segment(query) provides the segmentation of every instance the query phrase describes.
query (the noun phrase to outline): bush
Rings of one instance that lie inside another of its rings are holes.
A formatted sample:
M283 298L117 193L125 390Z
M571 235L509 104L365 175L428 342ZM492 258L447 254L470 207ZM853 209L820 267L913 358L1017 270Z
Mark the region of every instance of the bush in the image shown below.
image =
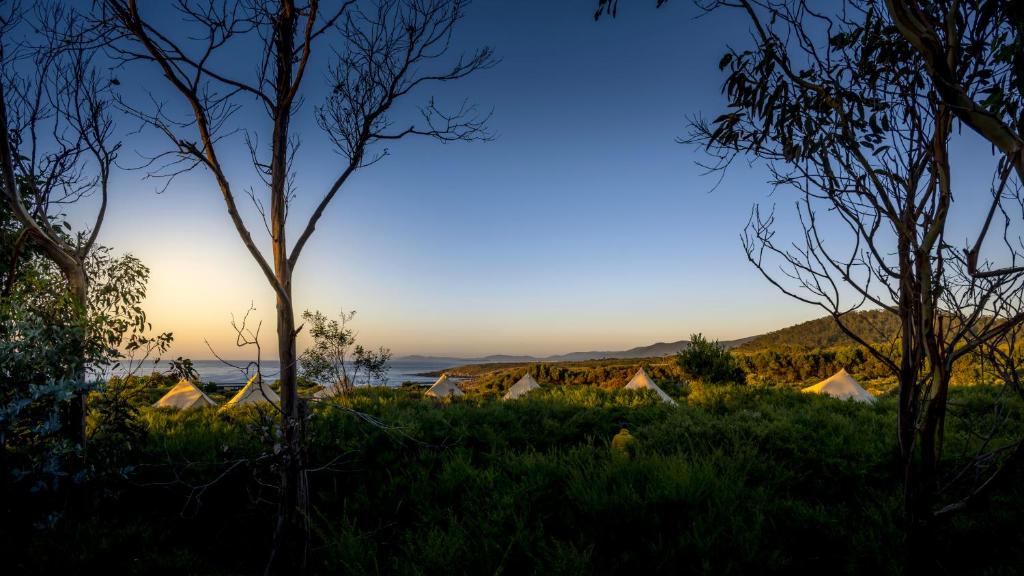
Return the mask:
M650 394L577 386L545 388L513 403L472 396L445 403L424 400L418 389L357 388L351 395L313 404L308 429L308 480L311 573L456 574L637 574L900 573L902 548L900 474L894 449L896 398L883 398L871 406L785 390L695 384L682 404L669 407ZM259 574L267 557L261 553L225 554L224 550L266 551L273 530L276 471L257 411L207 409L179 412L142 407L141 420L147 430L132 479L98 502L86 525L72 534L20 532L0 546L11 546L14 573L54 573L70 564L79 572ZM993 491L991 502L941 530L939 558L954 573L1017 573L1024 551L1018 546L1024 531L1016 516L1024 501L1024 470ZM1004 414L990 414L995 388L953 389L948 432L953 455L978 438L966 432L972 418L1010 418L1016 435L1024 424L1021 402ZM630 459L615 458L610 443L625 420L635 441ZM972 565L964 565L957 542L970 542Z
M145 425L140 421L140 409L146 404L147 388L142 379L130 377L125 379L113 378L97 391L90 395L90 412L88 420L88 431L93 461L97 460L101 467L109 468L118 467L133 460L141 448L147 432Z
M689 346L678 353L677 362L686 377L710 384L739 383L745 383L745 374L743 370L729 352L716 342L709 342L700 334L693 334Z

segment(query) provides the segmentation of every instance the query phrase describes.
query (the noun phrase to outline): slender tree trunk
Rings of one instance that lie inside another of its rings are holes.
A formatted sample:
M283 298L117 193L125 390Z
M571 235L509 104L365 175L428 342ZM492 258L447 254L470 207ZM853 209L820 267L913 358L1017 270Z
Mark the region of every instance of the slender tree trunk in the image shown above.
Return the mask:
M907 455L906 464L910 473L906 479L908 522L908 545L911 563L908 572L916 574L933 574L938 568L935 557L935 507L938 497L940 467L944 438L944 426L950 377L950 370L945 356L948 352L941 325L943 318L939 303L942 287L933 283L937 266L941 272L941 247L937 256L933 256L933 247L944 229L951 197L949 180L948 139L951 117L945 106L939 108L932 143L934 161L931 166L934 172L933 191L939 193L938 207L915 254L916 289L914 293L918 342L922 356L918 368L927 368L929 375L926 387L923 382L915 383L913 398L913 420L907 424L914 426L914 449Z
M286 232L288 185L288 155L293 73L292 69L297 15L292 1L283 0L276 16L275 92L276 96L271 165L271 223L275 277L281 289L277 291L277 321L278 355L280 364L281 430L281 493L274 544L267 572L294 573L304 568L305 531L301 477L303 444L300 407L297 392L297 365L295 320L291 294L292 269L289 260Z
M926 388L915 382L917 389L914 394L913 419L905 424L914 432L914 448L904 457L907 474L905 480L908 530L909 574L932 574L938 567L935 562L935 521L933 513L937 495L948 387L950 376L942 352L944 345L938 323L942 320L936 305L937 298L931 280L934 272L931 261L926 255L919 255L916 273L920 283L915 295L919 310L916 327L930 374L930 385Z
M908 569L920 564L918 558L921 551L921 533L919 529L919 471L916 459L917 432L916 427L917 414L915 397L919 376L919 360L914 309L916 295L911 278L906 277L902 280L900 309L902 328L902 356L899 380L898 437L900 460L903 477L904 514L907 562ZM908 256L904 262L908 265L910 260ZM902 270L910 270L907 266Z
M87 392L84 390L86 379L85 347L88 337L88 279L85 272L84 265L76 262L76 265L66 269L65 273L73 299L75 314L81 325L82 332L79 336L80 353L73 368L72 377L79 388L69 402L66 427L68 439L76 445L81 447L83 459L85 453L86 441Z
M278 351L280 363L281 431L281 494L275 532L274 548L267 573L294 573L304 566L304 544L305 534L301 480L303 435L302 414L297 393L297 363L294 313L291 302L279 296L277 300L277 323ZM290 281L285 285L290 296Z

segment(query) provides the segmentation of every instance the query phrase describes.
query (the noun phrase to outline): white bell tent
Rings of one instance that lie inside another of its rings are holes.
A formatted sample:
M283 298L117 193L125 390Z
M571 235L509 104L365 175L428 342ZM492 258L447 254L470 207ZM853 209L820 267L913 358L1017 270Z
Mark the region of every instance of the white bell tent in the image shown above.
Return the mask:
M184 410L216 406L216 403L194 384L187 379L182 379L152 406L157 407L166 407L175 409Z
M641 367L631 380L626 384L625 389L646 389L654 391L662 401L672 404L676 404L676 401L655 384L642 367Z
M859 384L845 369L841 370L829 378L820 382L815 385L803 388L801 392L808 393L824 394L839 399L852 399L859 402L873 403L877 399L862 388Z
M437 380L424 394L426 396L439 398L463 396L463 392L453 381L449 380L447 374L442 374Z
M528 372L517 382L512 386L509 389L503 397L503 400L517 399L525 395L534 390L540 389L540 385L536 381Z
M280 399L277 393L266 383L262 379L259 372L249 379L245 386L221 408L223 410L232 407L242 405L256 405L269 403L280 406Z

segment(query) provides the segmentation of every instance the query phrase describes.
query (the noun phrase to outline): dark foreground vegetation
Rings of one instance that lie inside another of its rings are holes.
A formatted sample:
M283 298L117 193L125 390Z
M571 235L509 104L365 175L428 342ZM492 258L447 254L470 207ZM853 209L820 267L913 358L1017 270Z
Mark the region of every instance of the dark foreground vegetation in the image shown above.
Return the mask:
M425 401L416 389L359 389L340 400L315 405L308 426L308 471L304 476L312 534L306 553L313 573L482 574L804 573L814 570L836 574L901 573L903 562L902 507L898 460L894 445L896 400L890 397L868 406L782 390L694 385L680 390L686 401L672 408L643 393L611 392L589 386L546 388L518 402L500 402L479 396L456 402ZM114 429L94 413L91 452L104 463L76 508L76 519L39 531L37 513L54 503L22 496L11 508L2 539L15 573L260 573L267 559L276 507L266 418L258 410L172 412L141 407L133 427ZM1024 504L1024 471L1014 470L974 507L939 527L940 563L951 574L1015 574L1024 564L1024 529L1017 514ZM950 456L972 451L970 431L994 418L1009 417L1008 437L1024 431L1024 406L1014 400L1002 415L990 412L999 388L954 388L947 439ZM624 422L636 440L629 453L614 452L609 444Z

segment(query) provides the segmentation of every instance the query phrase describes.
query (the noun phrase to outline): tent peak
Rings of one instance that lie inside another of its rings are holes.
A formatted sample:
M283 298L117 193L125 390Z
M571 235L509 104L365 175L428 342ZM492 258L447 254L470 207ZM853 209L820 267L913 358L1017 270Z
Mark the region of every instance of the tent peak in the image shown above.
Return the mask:
M533 390L540 389L540 386L528 371L524 376L519 379L514 385L512 385L503 397L503 400L515 399L525 395Z
M449 381L447 373L443 373L428 390L424 392L424 395L438 398L454 396L461 396L465 393L452 381Z
M216 406L216 403L205 394L196 384L183 377L179 382L174 385L166 394L153 404L154 407L164 407L178 409L186 409L199 408L211 406Z
M862 388L859 384L845 369L841 369L832 376L814 385L802 389L801 391L805 393L811 393L822 394L841 399L852 399L859 402L873 403L876 399L872 395Z
M647 374L642 365L631 380L626 384L625 389L648 389L654 391L662 401L672 404L676 404L675 400L662 390Z

